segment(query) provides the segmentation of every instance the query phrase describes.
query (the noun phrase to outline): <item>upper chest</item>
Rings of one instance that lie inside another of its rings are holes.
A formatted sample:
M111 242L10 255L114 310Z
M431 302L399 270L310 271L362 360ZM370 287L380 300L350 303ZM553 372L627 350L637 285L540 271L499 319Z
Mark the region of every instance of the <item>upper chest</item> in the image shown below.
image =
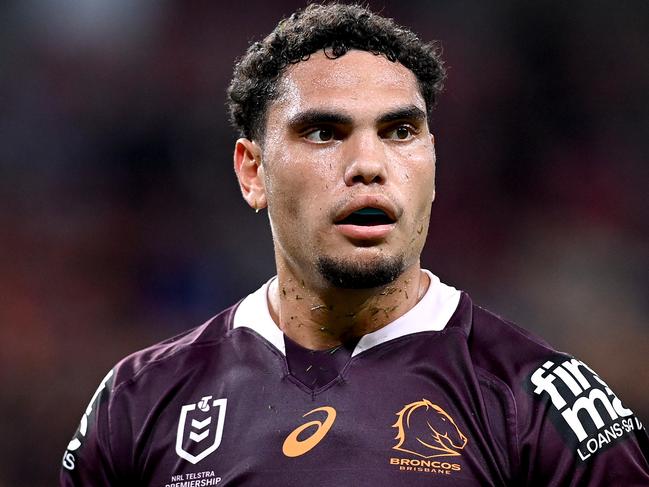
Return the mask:
M454 337L423 341L410 337L387 344L350 360L335 380L320 389L309 390L290 374L285 358L268 348L245 344L225 347L190 373L178 378L167 378L167 392L151 394L151 411L138 411L132 422L139 482L149 485L332 485L432 485L498 485L505 474L493 441L492 426L486 417L484 400L462 343Z

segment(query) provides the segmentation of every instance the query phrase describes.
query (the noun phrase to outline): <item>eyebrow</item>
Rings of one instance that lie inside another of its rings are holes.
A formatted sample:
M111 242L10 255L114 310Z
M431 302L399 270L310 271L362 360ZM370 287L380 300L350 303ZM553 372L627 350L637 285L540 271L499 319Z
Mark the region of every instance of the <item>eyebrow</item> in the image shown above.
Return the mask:
M324 124L347 125L352 125L354 121L352 117L343 113L328 110L312 109L297 114L288 120L288 126L294 129L298 129L308 126L314 126ZM397 108L381 115L375 122L381 125L400 120L408 120L416 122L424 121L427 117L426 113L415 105L409 105Z
M338 112L314 109L312 110L308 110L297 114L288 121L289 127L298 128L313 125L327 124L350 125L353 123L352 117Z
M377 121L380 124L386 124L392 122L403 120L407 120L415 122L421 122L425 120L427 116L424 111L414 105L411 105L402 107L386 113L379 117Z

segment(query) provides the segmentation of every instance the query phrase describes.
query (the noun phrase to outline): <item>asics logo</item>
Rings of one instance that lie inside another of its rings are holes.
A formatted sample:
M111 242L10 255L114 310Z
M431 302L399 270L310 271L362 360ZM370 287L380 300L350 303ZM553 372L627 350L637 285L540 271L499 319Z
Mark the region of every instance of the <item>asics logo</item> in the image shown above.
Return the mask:
M300 456L308 452L316 446L325 436L331 428L336 418L336 410L328 406L324 406L312 410L303 415L303 418L318 412L325 412L326 416L323 421L317 420L310 421L296 428L288 435L283 444L282 450L285 456L290 457L295 457ZM306 430L313 427L317 428L307 439L299 439L300 434Z

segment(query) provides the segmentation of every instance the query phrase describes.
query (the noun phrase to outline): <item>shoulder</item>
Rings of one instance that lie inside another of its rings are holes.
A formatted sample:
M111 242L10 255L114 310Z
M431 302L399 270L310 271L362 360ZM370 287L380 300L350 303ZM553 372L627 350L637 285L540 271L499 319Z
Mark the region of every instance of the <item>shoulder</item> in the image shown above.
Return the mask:
M192 362L200 363L192 352L208 354L228 336L236 305L223 311L202 325L176 336L129 355L112 368L101 382L91 399L83 415L79 426L64 455L61 476L61 485L117 485L116 479L128 478L133 469L133 450L135 443L133 432L144 425L152 406L171 391L177 390L186 378L185 374L195 366Z
M572 360L571 356L556 350L540 337L521 327L473 303L467 295L471 315L467 340L473 366L477 377L483 389L483 394L488 390L500 395L500 400L508 404L514 435L518 438L520 431L524 430L542 410L541 399L535 392L532 381L535 372L545 364Z
M508 382L514 381L527 371L531 371L536 366L554 356L567 356L555 349L542 338L527 330L481 307L471 303L471 325L468 342L475 365L491 373Z
M193 352L207 352L228 337L232 327L233 317L239 304L239 302L214 316L201 325L175 336L128 355L116 364L113 370L112 390L116 391L125 385L134 381L146 374L160 370L166 373L169 367L176 368Z
M626 465L625 478L630 484L638 479L647 480L648 471L646 446L647 436L640 421L622 402L601 377L586 364L570 355L557 351L541 338L508 321L473 304L465 302L471 312L468 343L476 373L483 383L497 385L510 396L512 403L513 429L521 466L520 481L528 484L537 478L572 480L579 485L613 485L613 466ZM589 483L588 478L596 479Z
M527 373L531 372L535 367L552 357L568 357L555 349L539 336L475 304L467 293L463 292L455 312L445 329L449 331L461 332L465 337L472 364L475 369L481 371L506 384L514 390L521 385Z

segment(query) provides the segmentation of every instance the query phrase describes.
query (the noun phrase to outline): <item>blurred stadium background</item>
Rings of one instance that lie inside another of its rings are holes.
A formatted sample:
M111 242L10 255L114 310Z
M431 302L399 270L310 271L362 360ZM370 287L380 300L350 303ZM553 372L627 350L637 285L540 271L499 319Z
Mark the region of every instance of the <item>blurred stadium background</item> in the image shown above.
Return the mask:
M234 61L254 39L270 31L280 17L303 5L302 1L190 2L151 0L24 0L0 4L0 362L1 486L54 486L61 455L99 381L115 362L132 351L197 325L254 289L273 273L272 244L265 214L255 215L241 200L230 164L235 134L227 122L223 98ZM476 301L541 335L555 345L592 364L645 422L649 415L649 1L566 1L369 1L369 5L417 31L424 38L441 40L449 69L447 89L431 122L438 148L438 196L423 264L451 284L470 292Z

